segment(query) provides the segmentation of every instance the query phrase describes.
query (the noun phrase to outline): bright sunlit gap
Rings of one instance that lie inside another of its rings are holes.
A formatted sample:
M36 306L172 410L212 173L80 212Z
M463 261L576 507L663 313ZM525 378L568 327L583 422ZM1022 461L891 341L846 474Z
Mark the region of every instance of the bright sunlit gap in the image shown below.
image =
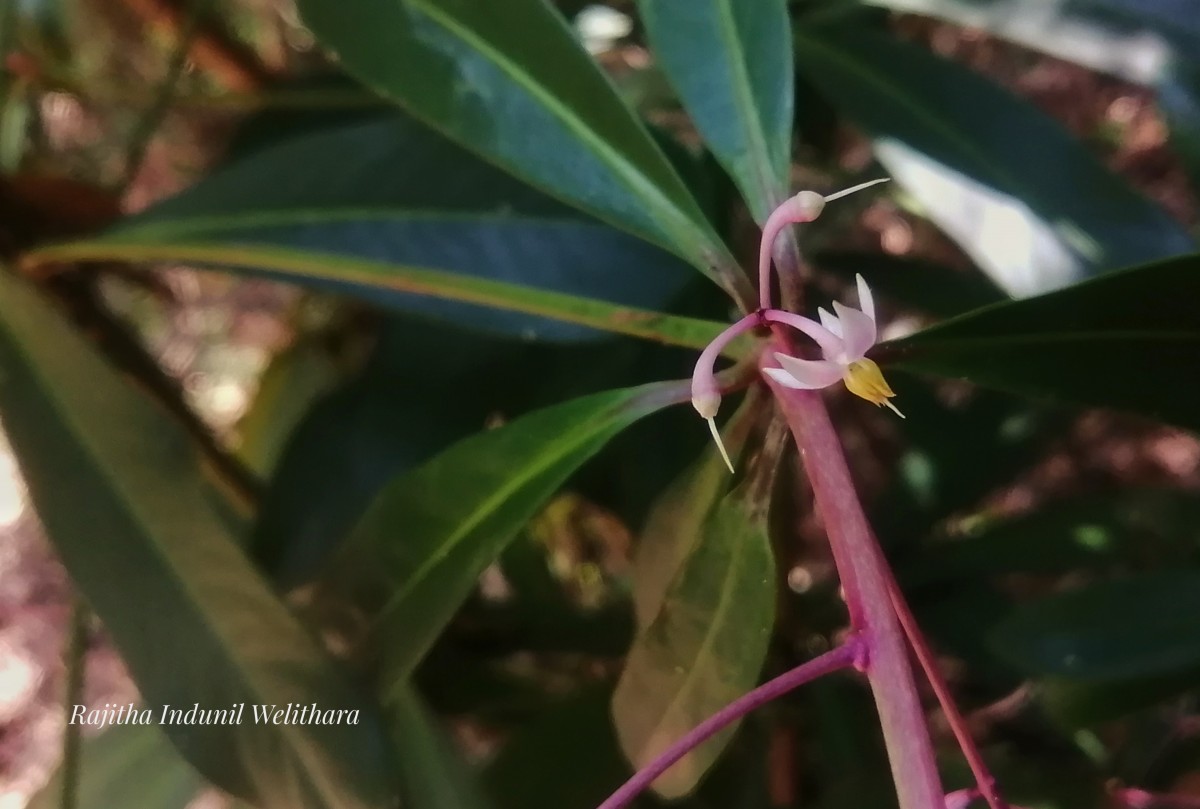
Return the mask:
M26 491L15 458L4 434L0 430L0 528L5 528L16 523L23 515L26 505Z

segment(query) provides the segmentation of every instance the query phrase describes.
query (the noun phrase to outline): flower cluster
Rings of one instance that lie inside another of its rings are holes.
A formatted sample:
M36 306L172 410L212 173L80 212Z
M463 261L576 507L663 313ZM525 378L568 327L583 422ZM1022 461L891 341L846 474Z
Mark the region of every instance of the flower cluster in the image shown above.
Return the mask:
M803 191L788 199L773 212L764 226L759 255L759 280L761 308L732 325L710 343L698 359L692 379L692 404L706 421L727 466L733 471L732 463L722 443L715 419L722 397L714 370L716 360L734 338L748 330L767 323L777 323L794 328L814 340L821 353L821 359L806 359L775 351L773 357L780 367L764 367L762 372L778 384L793 389L820 390L842 381L850 392L878 406L886 406L903 418L903 414L888 400L895 396L876 363L865 355L877 343L879 332L872 293L861 275L856 276L859 308L854 309L837 302L832 303L833 313L818 307L819 321L771 307L771 254L778 235L788 225L812 221L819 216L826 202L885 181L881 179L864 183L826 197L811 191Z

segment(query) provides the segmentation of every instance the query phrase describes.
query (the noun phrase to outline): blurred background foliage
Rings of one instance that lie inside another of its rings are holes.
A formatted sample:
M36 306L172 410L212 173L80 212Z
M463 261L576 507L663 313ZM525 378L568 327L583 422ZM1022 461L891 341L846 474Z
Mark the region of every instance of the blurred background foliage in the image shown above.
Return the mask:
M718 0L614 2L479 0L8 0L0 5L0 252L0 414L7 432L0 482L0 807L387 806L398 790L406 806L589 809L614 790L654 733L675 736L754 683L830 647L845 620L826 543L797 462L772 430L768 403L748 394L726 430L751 475L729 480L693 414L659 381L687 377L697 351L734 310L708 275L751 263L769 200L797 188L831 190L886 173L887 193L841 201L800 235L815 300L840 298L857 271L877 290L891 339L878 350L908 418L900 423L836 392L828 396L879 536L1010 799L1027 807L1096 807L1121 783L1200 796L1200 441L1200 258L1193 256L1200 161L1200 13L1177 0ZM894 800L868 692L843 678L818 683L765 709L675 772L679 807L887 806ZM244 701L362 706L359 726L289 733L256 728L115 728L80 738L61 722L66 702L224 705ZM951 787L967 780L937 710L929 708Z

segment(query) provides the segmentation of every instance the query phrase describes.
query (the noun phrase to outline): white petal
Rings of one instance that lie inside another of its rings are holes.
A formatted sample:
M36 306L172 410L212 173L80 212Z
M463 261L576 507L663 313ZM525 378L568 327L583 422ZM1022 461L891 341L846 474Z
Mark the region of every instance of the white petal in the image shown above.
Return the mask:
M772 310L768 310L762 314L770 322L778 322L797 329L811 338L821 347L823 357L827 359L836 359L845 353L843 340L816 321L806 317L787 312Z
M818 313L821 324L828 330L838 337L842 337L842 330L840 322L835 316L822 307L818 307Z
M861 359L869 348L876 343L876 328L874 320L862 312L834 302L834 309L842 326L845 351L845 361L850 362Z
M841 380L844 372L844 367L836 362L825 360L816 361L799 359L788 355L776 352L774 356L788 375L792 378L793 382L789 387L801 389L819 389L827 387Z
M807 386L802 385L784 370L777 368L763 368L762 371L782 386L794 389L812 389Z
M860 310L874 321L877 321L874 303L872 294L861 274L856 274L856 279Z

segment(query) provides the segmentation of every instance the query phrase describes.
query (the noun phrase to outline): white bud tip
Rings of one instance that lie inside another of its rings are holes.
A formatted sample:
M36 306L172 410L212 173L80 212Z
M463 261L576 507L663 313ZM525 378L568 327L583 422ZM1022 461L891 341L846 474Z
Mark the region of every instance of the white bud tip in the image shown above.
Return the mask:
M702 394L694 394L692 398L692 404L696 411L705 419L712 420L717 415L721 401L721 395L714 393L704 393Z
M906 416L894 405L889 401L884 401L883 404L893 411L896 415L903 419L906 419Z
M811 191L801 191L792 198L798 221L805 222L810 222L816 219L823 210L826 200L821 194Z
M732 475L735 471L729 455L726 450L721 439L720 434L713 418L706 418L711 433L719 451L721 456Z

